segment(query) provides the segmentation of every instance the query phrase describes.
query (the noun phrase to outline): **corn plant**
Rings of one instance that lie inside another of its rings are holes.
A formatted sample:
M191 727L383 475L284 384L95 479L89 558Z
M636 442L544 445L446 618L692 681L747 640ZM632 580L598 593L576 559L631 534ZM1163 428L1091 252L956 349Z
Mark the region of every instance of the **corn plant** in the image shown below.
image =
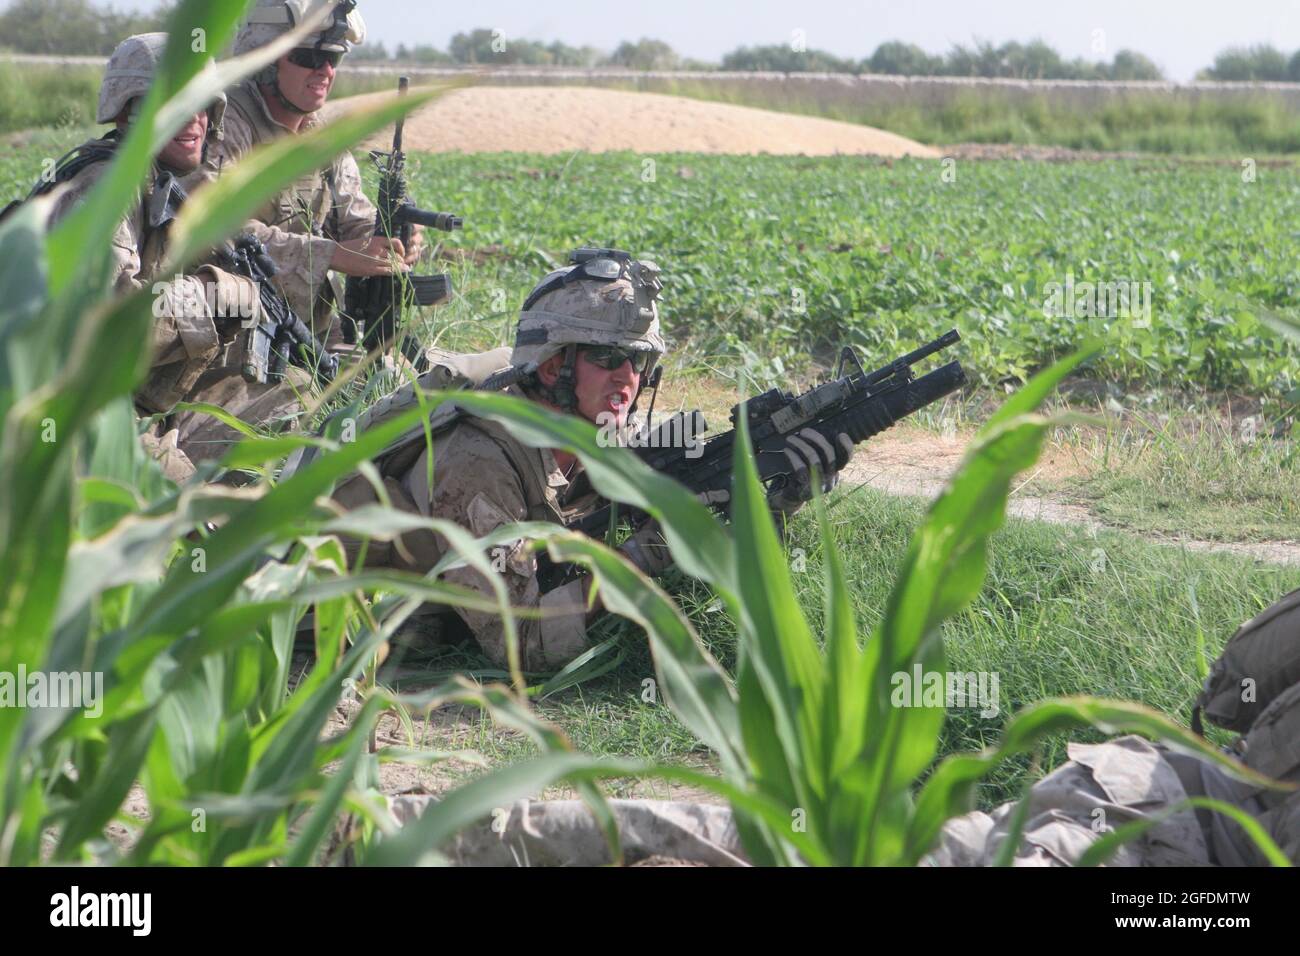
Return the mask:
M461 700L481 704L550 750L568 750L568 742L532 716L513 693L453 682L412 699L371 688L353 722L334 738L321 739L349 678L361 677L378 648L423 600L506 611L501 595L492 601L414 574L348 574L334 513L317 505L339 477L357 470L387 441L419 419L419 410L346 444L301 436L249 437L198 477L245 467L271 473L275 462L306 441L325 444L330 451L291 479L237 490L196 480L177 489L142 452L130 396L145 374L153 302L147 289L116 297L108 290L110 233L138 197L152 158L184 122L224 87L256 71L291 47L297 35L201 74L209 56L194 50L225 48L248 3L184 0L170 16L170 41L151 91L106 173L78 210L50 229L46 197L25 205L0 227L0 457L0 675L84 675L88 684L80 702L0 706L0 864L26 865L46 860L200 864L310 863L344 808L358 812L378 834L392 829L377 794L378 756L365 746L381 709ZM233 231L285 183L315 168L432 96L425 94L352 114L335 124L274 144L254 154L187 205L172 234L170 266L180 269ZM289 669L298 620L314 605L315 663L291 691ZM487 571L483 549L458 528L444 528L466 560ZM115 818L140 831L130 848L113 848L102 837ZM517 787L488 781L489 807L514 798ZM134 787L147 820L123 813ZM594 789L580 784L596 811L609 819ZM381 515L364 532L386 534Z

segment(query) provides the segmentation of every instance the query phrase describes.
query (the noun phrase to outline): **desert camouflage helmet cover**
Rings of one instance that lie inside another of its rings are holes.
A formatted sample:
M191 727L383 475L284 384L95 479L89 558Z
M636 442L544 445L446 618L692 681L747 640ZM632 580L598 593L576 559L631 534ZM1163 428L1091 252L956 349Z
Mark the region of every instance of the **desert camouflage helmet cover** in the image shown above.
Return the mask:
M100 89L97 111L97 123L111 123L116 119L131 100L146 95L151 85L168 39L167 33L157 32L128 37L115 49L106 66ZM209 139L219 138L226 104L225 94L219 94L209 108ZM204 67L205 72L216 69L210 60Z
M234 47L234 55L241 55L271 43L324 6L333 6L334 15L320 32L311 34L299 44L299 48L316 49L330 52L347 53L364 42L366 31L364 22L354 2L334 0L258 0L236 36Z
M517 368L533 362L541 363L570 345L613 345L662 355L666 347L659 328L656 299L662 287L659 277L660 270L653 262L636 260L615 250L578 250L571 258L580 260L576 264L548 274L531 292L520 314L511 362Z

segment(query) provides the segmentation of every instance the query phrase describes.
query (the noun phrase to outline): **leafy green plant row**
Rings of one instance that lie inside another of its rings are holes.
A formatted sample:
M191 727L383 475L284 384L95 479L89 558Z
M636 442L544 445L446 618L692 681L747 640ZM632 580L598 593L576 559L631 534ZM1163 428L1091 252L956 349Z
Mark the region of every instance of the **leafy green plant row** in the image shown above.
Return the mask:
M1250 305L1290 311L1296 288L1289 264L1300 252L1292 222L1300 209L1300 174L1292 168L1244 167L1239 164L1177 166L1134 162L1078 163L879 161L863 157L808 158L681 155L577 154L569 156L426 155L413 165L412 193L463 213L467 228L445 242L456 259L475 249L475 258L452 266L462 299L437 313L437 331L455 344L482 345L504 342L523 293L552 262L579 243L612 244L653 257L667 272L663 311L676 351L703 368L775 382L816 360L829 364L843 342L862 346L869 355L895 355L952 327L962 330L963 363L986 384L1018 383L1093 337L1104 337L1108 349L1085 367L1085 373L1132 389L1234 390L1278 401L1297 387L1297 350L1264 326ZM1108 305L1084 284L1138 282L1128 312L1138 314L1143 294L1150 314L1094 316Z

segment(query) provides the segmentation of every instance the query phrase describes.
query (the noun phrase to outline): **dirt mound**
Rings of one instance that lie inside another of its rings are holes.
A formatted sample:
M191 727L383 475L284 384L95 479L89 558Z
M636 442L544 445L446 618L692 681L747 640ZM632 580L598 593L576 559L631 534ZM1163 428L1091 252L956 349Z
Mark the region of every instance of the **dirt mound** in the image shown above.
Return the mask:
M578 87L482 87L454 90L408 118L405 130L406 149L439 152L530 152L548 154L580 150L594 152L629 150L642 153L689 152L727 154L832 155L836 154L934 158L941 155L937 150L897 135L862 125L665 95ZM364 103L388 94L372 94L339 101L334 110ZM378 136L370 146L384 143L386 136Z

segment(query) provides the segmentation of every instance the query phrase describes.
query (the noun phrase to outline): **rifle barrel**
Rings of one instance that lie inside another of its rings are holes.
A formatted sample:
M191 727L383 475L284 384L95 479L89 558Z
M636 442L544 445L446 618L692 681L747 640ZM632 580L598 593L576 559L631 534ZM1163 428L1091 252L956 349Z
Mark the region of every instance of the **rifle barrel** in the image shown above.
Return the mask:
M902 369L908 367L945 348L961 340L957 329L952 329L943 335L866 376L865 384L870 385L880 381L893 375Z
M393 145L393 152L398 153L402 152L403 146L402 146L404 126L404 116L400 116L396 121ZM409 77L402 75L399 79L398 95L403 96L407 93L409 86Z

